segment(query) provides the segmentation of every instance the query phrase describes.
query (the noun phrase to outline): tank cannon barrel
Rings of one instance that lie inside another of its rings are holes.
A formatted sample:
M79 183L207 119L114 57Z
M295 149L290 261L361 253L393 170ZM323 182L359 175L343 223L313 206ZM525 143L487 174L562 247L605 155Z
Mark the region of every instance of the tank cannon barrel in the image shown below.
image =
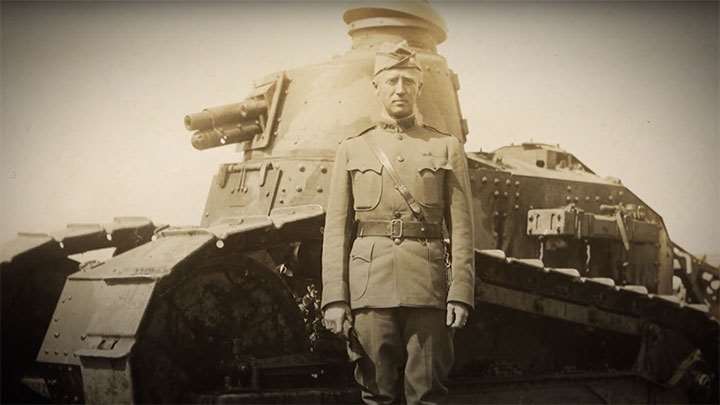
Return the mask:
M186 115L184 119L185 126L188 130L197 131L192 135L191 142L196 149L201 150L233 143L238 143L251 140L256 135L263 132L264 126L264 120L263 115L267 114L268 104L264 98L249 98L242 102L213 107L204 109L200 112Z
M253 119L267 111L267 103L263 100L251 99L243 102L224 105L205 109L200 112L186 115L184 119L185 127L189 130L194 130L201 131L219 127L225 125Z
M252 139L257 134L262 132L262 128L257 124L246 124L248 125L237 124L235 126L223 129L219 128L209 129L202 131L198 131L193 134L191 140L192 145L197 149L202 150L227 144L244 142Z

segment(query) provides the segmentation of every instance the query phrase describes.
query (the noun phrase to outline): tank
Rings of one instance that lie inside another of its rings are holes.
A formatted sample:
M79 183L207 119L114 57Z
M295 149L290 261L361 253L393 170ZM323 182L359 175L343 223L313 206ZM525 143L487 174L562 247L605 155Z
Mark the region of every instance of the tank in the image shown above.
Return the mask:
M344 343L320 326L321 252L325 206L335 149L340 141L371 126L380 110L371 85L375 48L383 42L408 41L425 73L419 108L426 123L465 142L470 135L458 101L459 80L436 47L447 38L444 20L425 2L355 5L343 14L352 42L347 53L318 64L272 73L255 81L249 97L186 115L184 121L194 148L236 147L238 160L221 164L212 180L199 226L181 227L157 224L143 217L119 217L106 224L75 224L48 234L22 234L2 247L2 381L4 402L119 403L346 403L359 401ZM450 383L452 403L563 402L569 403L718 402L718 295L720 272L670 239L662 217L618 180L600 177L571 153L557 146L534 142L506 146L491 152L467 152L476 221L476 310L467 327L456 335L456 362ZM104 248L115 248L111 259L79 263L68 256Z

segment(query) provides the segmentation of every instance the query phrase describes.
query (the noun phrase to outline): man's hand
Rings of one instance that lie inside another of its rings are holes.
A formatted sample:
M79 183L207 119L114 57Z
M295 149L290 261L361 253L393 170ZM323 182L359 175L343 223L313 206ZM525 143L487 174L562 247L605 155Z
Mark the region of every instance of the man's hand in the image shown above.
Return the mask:
M469 308L464 304L457 302L447 302L447 308L446 325L458 329L464 327L467 322L469 315Z
M352 324L352 315L348 304L344 302L335 302L330 304L325 308L323 322L324 326L335 334L341 334L343 331L343 325L346 320Z

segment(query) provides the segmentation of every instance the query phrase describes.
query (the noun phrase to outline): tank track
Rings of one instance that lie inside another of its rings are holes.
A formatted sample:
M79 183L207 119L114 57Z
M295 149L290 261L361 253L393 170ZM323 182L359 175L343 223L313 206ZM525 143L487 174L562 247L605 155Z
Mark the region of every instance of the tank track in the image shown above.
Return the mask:
M500 250L477 250L476 255L477 280L476 301L480 304L498 306L533 316L556 319L585 327L634 337L643 342L633 371L645 379L667 387L675 386L699 361L709 363L709 370L717 370L719 321L711 316L707 305L686 304L674 296L650 294L644 287L631 285L619 286L611 279L581 277L579 270L546 267L540 260L508 257ZM159 227L146 218L117 218L110 224L72 225L65 230L48 234L20 234L17 239L3 246L2 257L3 281L10 275L27 273L33 272L43 277L59 262L68 261L68 255L115 246L116 254L149 242L156 234L162 239L175 236L191 236L203 231L207 233L206 238L218 248L233 248L243 246L247 249L261 249L274 239L268 229L283 229L301 240L308 230L318 230L318 224L305 222L309 219L318 222L323 213L316 209L305 211L292 209L281 213L274 222L267 218L263 221L238 221L207 228L184 229ZM673 358L671 374L658 372L651 360L670 345L676 348L678 341L683 349L679 358ZM67 275L78 270L80 264L74 262L61 274L57 274L57 282L44 301L50 309L55 307ZM295 364L276 364L273 368L296 370L308 368L337 372L337 364L316 365L297 360ZM27 374L28 364L34 360L37 349L26 352L30 357L23 357L23 374ZM37 317L36 329L44 332L52 316L49 312L44 322ZM5 289L12 285L4 282L3 301L18 294L7 294ZM32 344L37 348L43 336L37 336Z
M116 248L117 254L149 241L158 226L154 225L149 219L142 217L117 217L112 222L103 224L69 224L65 229L49 233L19 233L16 238L2 245L2 251L0 251L0 264L4 270L7 266L15 266L77 254L92 250L107 248Z
M83 265L70 256L99 249L113 248L116 255L150 241L158 227L147 218L139 217L117 217L112 222L101 224L71 224L64 229L49 233L19 233L16 238L0 246L0 274L2 289L2 351L4 364L13 366L2 368L2 402L37 401L38 397L23 385L19 383L20 379L36 374L38 351L68 276L83 268L90 267L98 263L93 260Z
M476 301L579 324L587 327L640 337L643 343L634 367L653 381L670 385L675 384L690 367L689 363L701 360L709 365L708 369L717 373L718 344L720 322L712 316L708 305L686 304L674 295L658 295L649 293L645 287L634 285L619 286L610 278L583 278L577 269L547 268L539 259L523 259L508 257L500 250L476 250L476 264L478 281L476 291ZM652 367L647 367L648 359L671 345L685 347L681 360L674 365L672 374L660 373Z

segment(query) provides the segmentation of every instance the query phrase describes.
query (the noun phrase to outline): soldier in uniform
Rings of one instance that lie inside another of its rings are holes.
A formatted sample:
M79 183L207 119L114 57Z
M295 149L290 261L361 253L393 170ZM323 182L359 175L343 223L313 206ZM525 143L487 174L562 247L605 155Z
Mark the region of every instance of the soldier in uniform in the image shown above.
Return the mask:
M399 402L401 378L404 374L404 393L407 404L436 403L447 393L445 382L453 361L453 329L463 327L474 304L474 267L471 198L466 158L462 145L456 138L423 124L416 107L416 100L422 88L422 71L412 51L404 41L380 50L376 55L373 84L384 110L378 124L342 142L337 151L326 218L323 248L323 304L325 326L336 333L347 332L351 324L364 354L355 363L355 377L361 388L363 401L369 405ZM443 236L445 232L451 237L452 266L448 274Z

